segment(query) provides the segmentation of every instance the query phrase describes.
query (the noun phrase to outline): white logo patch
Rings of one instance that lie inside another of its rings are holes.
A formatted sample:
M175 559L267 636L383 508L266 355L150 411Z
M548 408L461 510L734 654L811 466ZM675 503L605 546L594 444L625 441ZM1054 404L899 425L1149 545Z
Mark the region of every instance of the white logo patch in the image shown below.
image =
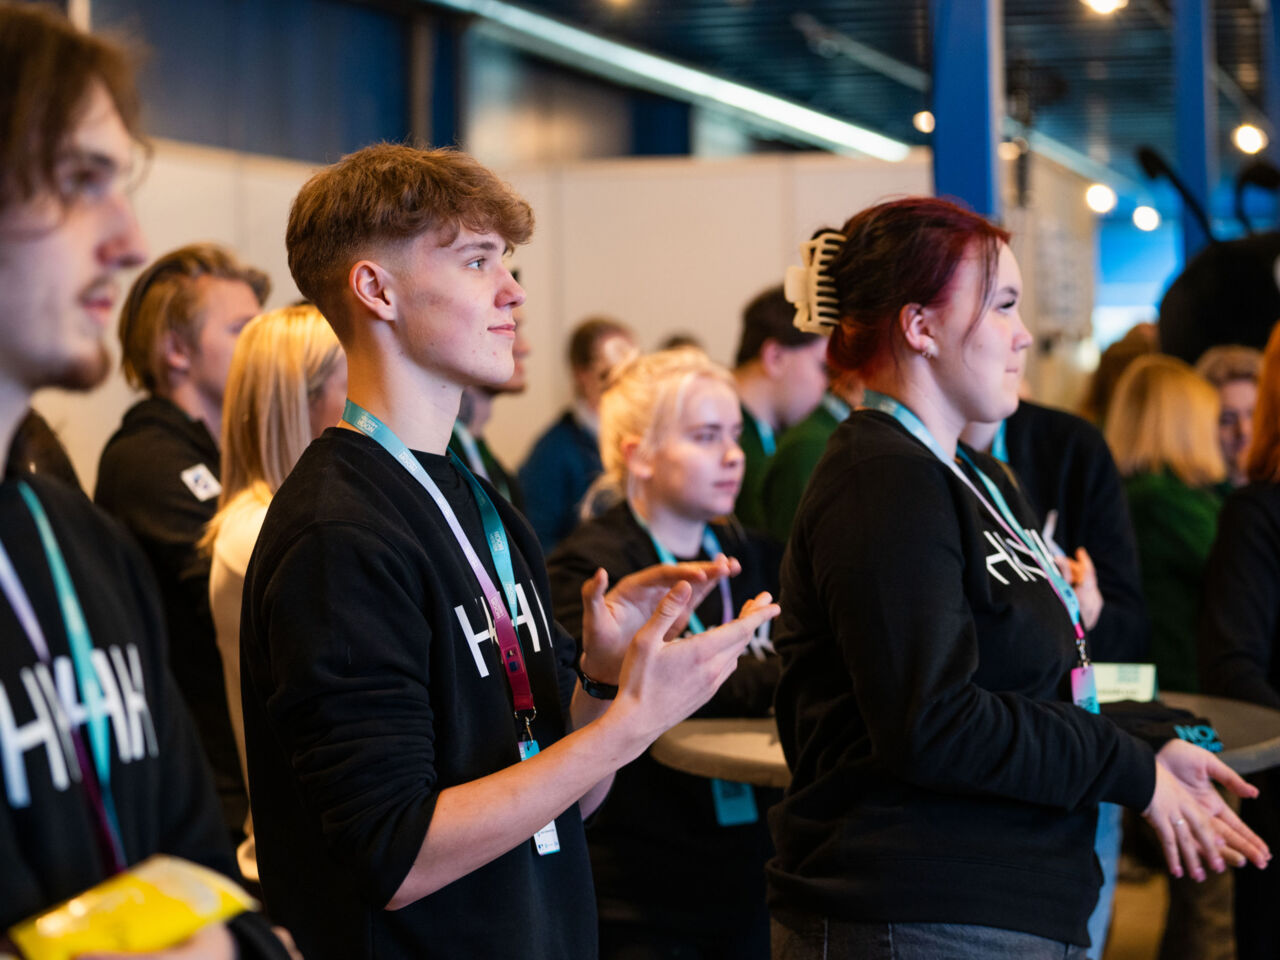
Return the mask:
M204 463L200 463L181 471L180 476L185 485L199 501L204 502L219 496L222 490L220 483L211 470Z

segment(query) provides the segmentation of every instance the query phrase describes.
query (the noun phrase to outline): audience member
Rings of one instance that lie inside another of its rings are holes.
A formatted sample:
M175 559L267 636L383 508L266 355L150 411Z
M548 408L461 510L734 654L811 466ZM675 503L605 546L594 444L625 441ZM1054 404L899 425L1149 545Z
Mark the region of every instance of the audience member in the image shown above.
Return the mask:
M1224 479L1225 469L1217 437L1218 399L1215 389L1182 361L1160 353L1136 358L1119 378L1110 406L1105 435L1123 477L1137 544L1144 592L1151 616L1151 660L1156 664L1159 689L1196 692L1199 688L1196 654L1196 626L1208 555L1214 539L1221 498L1216 486ZM1176 878L1170 881L1170 902L1159 954L1161 960L1229 960L1231 953L1231 875L1226 873L1201 887Z
M524 322L522 305L512 311L510 332L513 342L512 355L514 367L511 377L498 386L470 385L463 392L448 448L464 461L472 472L493 484L502 496L522 513L526 508L523 492L517 479L496 457L484 439L484 430L491 417L495 397L505 394L519 396L527 389L527 380L524 361L530 352L528 342L521 329Z
M1214 487L1226 473L1216 433L1218 403L1216 391L1184 362L1162 354L1137 358L1118 381L1104 434L1122 476L1136 538L1143 588L1151 620L1150 652L1161 689L1197 692L1195 627L1207 556L1214 539L1221 499Z
M618 491L622 501L604 514L577 527L552 555L548 564L555 616L574 637L582 630L581 585L603 568L611 582L654 564L735 556L743 572L707 598L689 620L689 634L733 620L734 610L762 591L775 591L779 556L770 543L750 535L734 522L712 522L730 513L743 475L743 454L737 442L743 423L731 375L695 348L680 348L639 357L620 368L600 404L600 441L606 481ZM618 771L614 787L586 832L599 910L602 960L680 957L733 960L768 960L769 941L763 870L772 849L762 813L777 799L776 792L680 773L655 761L647 752ZM769 654L766 623L757 642L699 716L765 716L770 708L777 677L777 658Z
M208 243L182 247L154 261L135 281L121 310L119 329L124 372L130 384L147 395L131 407L101 453L94 502L121 521L142 547L159 582L169 638L171 668L195 721L213 771L228 830L237 841L248 810L225 696L222 672L208 600L209 560L195 546L216 509L221 461L215 437L220 433L224 388L236 337L267 296L270 284L264 273L241 264L229 251Z
M744 308L742 329L733 372L742 407L744 424L740 442L746 458L744 478L735 507L737 517L747 528L765 530L768 525L762 501L762 484L782 431L804 419L819 403L828 383L825 365L826 338L797 330L791 322L793 311L779 286L761 292Z
M1219 517L1217 536L1207 562L1198 637L1201 688L1204 692L1280 709L1280 545L1280 325L1272 330L1261 365L1252 438L1244 462L1249 484L1228 497ZM1238 871L1235 877L1234 917L1238 960L1271 960L1280 955L1280 878L1271 871ZM1243 801L1242 818L1269 844L1280 840L1280 771L1273 769L1249 777L1261 790L1260 796Z
M158 852L180 856L233 876L234 866L194 729L168 673L164 622L145 557L81 493L39 471L0 484L0 582L5 601L0 606L0 780L0 931L71 898ZM115 305L117 276L144 259L143 241L128 195L135 147L139 144L138 108L131 67L120 49L82 33L40 5L0 3L0 336L0 449L7 450L35 390L48 387L88 390L108 375L111 361L102 337ZM284 956L284 949L258 914L208 925L186 943L152 956L175 960L226 960Z
M1252 435L1254 411L1257 400L1259 371L1262 363L1262 353L1254 348L1238 345L1218 345L1207 350L1196 363L1195 371L1217 389L1219 397L1218 437L1227 471L1223 495L1247 483L1246 457Z
M341 419L346 390L346 361L336 337L316 307L298 304L261 315L246 325L237 342L228 379L222 434L222 487L217 510L199 545L210 556L209 599L224 676L226 696L243 772L245 762L240 660L240 620L245 573L270 501L312 439ZM246 838L237 852L241 874L255 883L259 880L251 819L245 826Z
M827 441L838 425L846 419L852 409L861 403L863 388L856 374L848 372L832 377L829 387L818 406L803 420L787 431L779 442L776 453L769 464L762 485L762 502L766 530L781 543L785 544L789 537L792 523L809 480L826 448Z
M1173 873L1226 869L1220 836L1265 863L1265 851L1212 788L1211 777L1247 793L1248 785L1209 752L1176 739L1154 750L1097 713L1085 643L1084 601L1061 576L1034 533L1039 523L1000 465L957 442L965 423L999 421L1014 413L1029 334L1019 316L1020 275L1004 231L955 205L931 198L911 198L870 207L805 246L813 275L803 288L832 288L835 305L805 300L805 317L832 325L831 364L863 375L866 406L836 428L796 518L782 572L784 611L775 642L784 667L775 701L780 738L794 778L771 818L778 853L768 871L776 960L838 956L903 959L949 957L1083 958L1099 882L1093 844L1099 800L1141 809L1162 835Z
M1104 662L1144 662L1148 655L1150 627L1143 597L1134 535L1121 480L1113 458L1101 433L1088 421L1067 412L1040 406L1023 399L1010 417L996 423L967 425L961 436L966 443L1014 469L1014 479L1040 525L1043 540L1054 555L1072 557L1094 569L1102 606L1096 621L1089 630L1088 639L1092 658ZM1109 932L1122 840L1123 808L1115 804L1100 803L1095 848L1103 872L1103 884L1088 926L1095 957L1101 957Z
M1120 340L1113 343L1102 352L1098 366L1089 383L1081 409L1081 415L1102 429L1105 425L1110 402L1119 379L1129 364L1142 355L1159 352L1158 329L1154 323L1145 322L1134 325Z
M286 237L293 279L329 320L346 353L350 382L343 424L312 442L271 502L246 577L241 638L246 745L261 882L271 915L291 924L308 958L422 958L466 957L587 958L597 954L596 923L582 817L595 811L617 768L638 757L655 737L711 697L756 629L778 612L769 602L750 603L740 619L680 645L662 641L733 563L727 560L662 568L626 578L608 594L602 573L585 585L580 681L573 678L576 644L549 619L550 595L537 541L520 515L446 449L464 387L501 385L512 376L512 312L525 297L503 262L503 251L530 238L533 218L529 206L470 156L384 143L360 150L308 180L292 206Z
M591 317L579 324L570 336L568 354L573 392L573 403L535 443L519 473L520 487L538 494L526 504L526 515L544 550L550 552L577 524L579 506L588 489L602 471L597 435L600 398L612 369L635 354L636 346L631 330L618 321L607 317Z

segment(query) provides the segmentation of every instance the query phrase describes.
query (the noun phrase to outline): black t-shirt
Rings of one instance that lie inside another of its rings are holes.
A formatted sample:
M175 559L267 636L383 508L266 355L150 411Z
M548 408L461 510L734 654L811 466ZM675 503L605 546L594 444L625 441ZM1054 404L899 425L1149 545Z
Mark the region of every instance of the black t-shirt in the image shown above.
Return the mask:
M246 742L261 881L272 917L290 927L308 960L323 958L592 958L596 952L595 912L585 841L577 803L556 819L561 851L540 857L530 841L398 912L382 909L402 883L421 847L439 792L518 763L517 729L484 597L440 511L415 479L371 438L335 427L310 446L273 500L247 572L241 644ZM567 730L574 644L552 621L548 586L537 542L525 521L489 486L510 540L519 608L516 623L538 711L532 732L544 749ZM448 500L496 584L478 509L462 476L446 457L416 454Z
M38 475L25 478L43 505L66 563L94 647L93 664L102 687L109 723L112 760L110 782L126 860L130 866L157 852L177 855L235 877L234 864L194 728L166 667L163 617L147 562L120 529L77 491L57 480ZM98 844L69 726L77 724L88 746L85 713L52 576L35 525L14 480L0 484L0 534L49 646L51 665L41 663L8 600L0 598L0 880L0 931L104 881L110 875ZM265 929L260 918L247 917L236 926L243 956L260 956L241 935L254 926ZM277 943L268 955L283 954Z
M1121 478L1103 436L1092 424L1072 414L1023 401L1006 423L1007 456L1031 508L1042 524L1051 510L1058 512L1054 538L1069 555L1082 546L1091 554L1104 604L1099 620L1089 634L1090 656L1100 661L1139 662L1148 659L1151 630L1143 595L1134 533Z
M783 663L776 704L780 736L794 779L770 818L778 853L769 866L770 902L774 910L866 921L976 923L1087 944L1086 919L1096 901L1100 875L1093 852L1097 802L1106 800L1142 809L1155 789L1151 748L1070 702L1069 673L1076 660L1072 625L1050 586L953 472L886 414L859 410L836 430L805 494L782 568L781 621L774 640ZM1026 528L1039 526L996 462L975 454Z
M121 426L108 441L101 457L93 500L122 523L136 539L150 563L160 590L169 641L171 669L193 718L213 771L227 829L234 835L242 830L248 805L226 698L225 685L209 601L210 558L195 547L216 510L220 464L219 451L204 422L192 419L169 400L153 397L138 402L126 412Z
M710 780L676 771L657 762L647 753L618 771L612 790L592 820L587 833L602 922L633 924L679 936L737 935L751 923L752 914L765 912L763 867L772 852L764 811L780 797L780 791L754 788L759 818L753 823L723 827L717 821ZM581 633L581 585L603 566L613 584L625 576L660 562L655 548L624 502L578 527L555 549L548 562L556 617L575 637ZM716 695L695 717L764 716L769 710L778 675L778 657L769 654L762 661L749 651ZM749 534L736 524L713 524L722 551L742 562L743 572L730 581L734 613L761 591L776 593L777 552L770 542ZM718 589L711 592L696 611L708 629L723 622L723 602ZM769 624L765 624L760 637L767 640ZM700 551L693 559L711 559Z

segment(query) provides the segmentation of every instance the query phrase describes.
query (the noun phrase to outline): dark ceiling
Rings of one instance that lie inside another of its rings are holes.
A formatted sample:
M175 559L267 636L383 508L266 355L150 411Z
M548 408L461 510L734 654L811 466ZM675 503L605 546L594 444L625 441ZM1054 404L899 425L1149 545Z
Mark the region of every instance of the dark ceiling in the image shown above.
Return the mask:
M520 0L521 5L595 32L708 70L917 145L928 140L911 125L912 114L929 106L929 94L910 82L912 72L926 82L930 67L928 0ZM1004 0L1007 89L1011 107L1020 93L1028 97L1035 129L1141 183L1144 179L1132 157L1138 144L1151 144L1172 161L1174 152L1173 76L1169 0L1134 0L1112 17L1095 14L1078 0ZM1217 61L1225 81L1217 99L1221 176L1232 179L1244 157L1230 144L1230 133L1247 112L1256 120L1262 103L1261 17L1252 0L1213 0ZM906 83L888 77L845 53L849 39L908 67Z

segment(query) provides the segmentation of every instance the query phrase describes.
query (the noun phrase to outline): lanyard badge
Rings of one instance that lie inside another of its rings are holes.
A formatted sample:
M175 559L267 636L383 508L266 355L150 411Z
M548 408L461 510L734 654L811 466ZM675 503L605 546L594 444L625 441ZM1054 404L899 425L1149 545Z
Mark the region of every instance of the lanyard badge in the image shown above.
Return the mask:
M1074 630L1079 661L1078 666L1072 671L1073 699L1079 706L1096 712L1096 686L1088 655L1078 599L1039 539L1027 533L1013 514L999 488L961 449L958 454L975 471L992 500L983 495L953 459L948 458L928 429L913 412L893 398L873 391L865 391L864 406L891 415L914 437L921 442L958 477L975 496L1006 534L1026 547L1068 614ZM1076 693L1078 673L1080 692Z
M537 713L529 676L514 625L518 608L513 566L508 539L496 507L476 478L456 456L450 453L451 460L467 482L480 513L488 551L502 583L501 593L492 580L462 528L457 516L437 485L407 447L386 424L348 398L345 406L343 420L378 443L400 463L426 491L440 510L480 586L491 614L516 721L523 730L519 735L518 746L521 761L538 754L539 747L530 727ZM534 845L541 856L559 851L554 820L534 836Z
M713 779L711 783L713 801L717 822L721 826L733 826L756 822L759 816L753 788L750 784ZM632 508L631 513L636 522L648 535L661 562L665 564L677 564L675 556L657 538L636 511ZM733 604L727 577L722 577L718 584L722 605L722 623L729 623L733 618ZM708 524L703 532L703 549L710 559L723 552L714 532ZM689 631L694 634L705 632L705 626L694 612L689 619Z
M29 485L20 481L17 487L36 526L54 585L79 689L85 705L89 739L88 748L76 725L69 729L97 840L105 863L113 876L126 868L125 855L111 785L111 751L103 691L92 661L93 643L77 593L58 542L43 506ZM52 656L28 595L4 547L0 542L0 585L39 660L48 667Z

